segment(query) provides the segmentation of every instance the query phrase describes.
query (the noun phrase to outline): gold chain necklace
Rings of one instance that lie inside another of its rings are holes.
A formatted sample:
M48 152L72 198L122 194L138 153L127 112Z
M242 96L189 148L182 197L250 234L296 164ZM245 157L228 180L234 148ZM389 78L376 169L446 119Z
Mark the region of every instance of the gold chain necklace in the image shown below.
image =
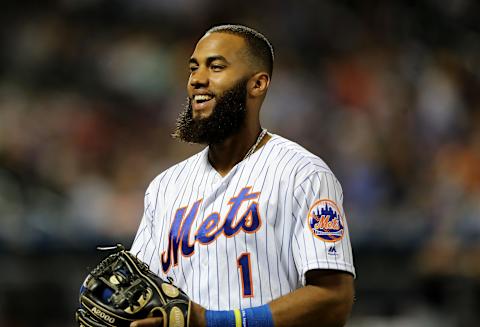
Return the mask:
M263 129L257 138L257 139L254 145L251 147L242 160L244 160L252 154L253 154L259 144L263 139L267 133L267 129Z

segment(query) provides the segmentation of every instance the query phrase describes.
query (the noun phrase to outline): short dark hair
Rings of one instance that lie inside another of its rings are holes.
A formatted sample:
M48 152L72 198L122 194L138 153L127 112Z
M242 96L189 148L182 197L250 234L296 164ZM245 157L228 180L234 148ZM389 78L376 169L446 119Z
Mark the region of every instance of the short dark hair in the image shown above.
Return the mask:
M246 41L249 53L256 62L261 64L262 68L266 69L271 77L273 71L274 53L272 45L264 35L257 31L249 27L241 25L226 24L212 27L205 33L224 33L236 35L242 37Z

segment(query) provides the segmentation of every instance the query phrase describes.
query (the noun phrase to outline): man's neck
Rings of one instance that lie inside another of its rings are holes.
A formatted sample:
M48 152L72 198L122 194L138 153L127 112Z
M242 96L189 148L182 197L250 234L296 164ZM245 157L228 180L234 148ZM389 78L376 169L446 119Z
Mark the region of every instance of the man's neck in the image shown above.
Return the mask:
M211 164L221 176L225 176L235 165L242 161L247 153L257 141L257 139L261 131L261 125L257 124L253 127L245 127L235 134L226 139L224 142L210 145L209 149L208 158ZM270 137L268 133L257 146L257 149L266 143Z

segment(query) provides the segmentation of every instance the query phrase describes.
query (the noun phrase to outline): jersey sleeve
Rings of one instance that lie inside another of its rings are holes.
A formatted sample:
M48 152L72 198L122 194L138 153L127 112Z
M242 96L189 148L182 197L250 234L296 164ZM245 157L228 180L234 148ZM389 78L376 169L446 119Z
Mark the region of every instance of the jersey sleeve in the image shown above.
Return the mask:
M150 194L152 190L152 185L150 185L145 194L144 201L144 209L140 224L133 242L131 247L130 252L135 255L141 260L150 265L150 259L153 255L154 247L151 246L152 241L154 238L154 224L152 208L152 203L150 199Z
M343 207L343 192L340 184L332 172L313 172L295 187L292 209L292 214L295 220L295 224L292 242L292 249L296 267L301 279L301 283L305 286L305 272L314 269L328 269L346 271L355 276L355 270L353 264L353 258L346 217Z

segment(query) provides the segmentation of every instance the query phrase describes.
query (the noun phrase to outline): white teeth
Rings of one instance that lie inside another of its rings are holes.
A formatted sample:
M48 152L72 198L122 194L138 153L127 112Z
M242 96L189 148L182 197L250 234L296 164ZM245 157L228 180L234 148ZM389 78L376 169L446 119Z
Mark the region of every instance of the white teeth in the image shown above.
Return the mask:
M213 97L209 95L195 95L194 98L195 101L207 101L211 99Z

